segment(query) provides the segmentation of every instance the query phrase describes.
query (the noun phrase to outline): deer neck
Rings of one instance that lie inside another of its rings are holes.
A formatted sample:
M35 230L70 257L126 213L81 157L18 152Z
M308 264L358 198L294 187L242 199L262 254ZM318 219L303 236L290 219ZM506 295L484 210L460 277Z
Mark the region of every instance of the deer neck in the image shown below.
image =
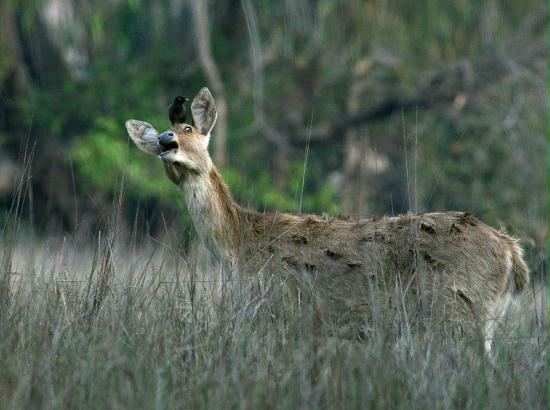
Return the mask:
M239 238L242 210L240 206L234 202L228 189L217 169L213 166L208 173L189 176L181 186L185 197L188 208L199 236L202 241L213 255L218 259L226 258L233 262L237 255L239 247Z

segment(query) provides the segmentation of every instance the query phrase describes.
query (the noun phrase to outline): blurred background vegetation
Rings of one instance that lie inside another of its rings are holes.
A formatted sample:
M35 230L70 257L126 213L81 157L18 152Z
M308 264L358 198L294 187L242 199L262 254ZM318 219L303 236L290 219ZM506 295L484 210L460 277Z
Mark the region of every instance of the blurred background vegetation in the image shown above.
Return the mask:
M547 265L548 223L548 10L546 1L442 1L374 0L262 1L96 0L3 0L0 4L0 206L6 216L23 179L24 217L33 231L40 233L96 229L109 217L119 192L124 191L125 224L142 226L149 235L162 235L167 220L177 230L190 225L181 195L163 174L162 164L142 154L129 141L123 124L129 117L150 122L160 131L169 127L166 108L176 94L192 97L203 85L211 88L220 112L210 150L238 202L259 210L297 211L359 217L415 211L469 210L493 226L505 228L522 239L535 271Z

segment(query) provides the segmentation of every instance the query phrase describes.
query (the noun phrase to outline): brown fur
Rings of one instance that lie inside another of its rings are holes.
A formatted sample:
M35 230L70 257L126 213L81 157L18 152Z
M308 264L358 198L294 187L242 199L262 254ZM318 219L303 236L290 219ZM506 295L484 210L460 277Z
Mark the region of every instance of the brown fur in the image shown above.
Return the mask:
M282 276L302 290L314 290L325 302L325 309L339 318L366 317L375 309L373 300L381 296L389 300L400 301L410 297L421 311L430 311L430 323L440 322L444 327L452 323L461 325L479 320L487 338L486 347L490 351L490 338L494 329L492 318L504 314L511 295L524 289L528 281L528 270L522 258L522 250L515 239L483 223L469 213L454 212L415 214L359 220L279 213L260 213L244 209L234 202L226 185L210 158L207 149L209 135L215 121L215 105L210 94L203 89L196 98L202 104L192 112L198 127L189 132L183 132L187 123L171 128L178 143L177 153L165 158L166 174L182 189L199 235L213 254L229 263L241 275L252 276L263 270ZM148 124L132 120L126 124L131 137L143 151L158 153L159 147L145 145L140 135L153 135Z
M477 308L473 313L483 320L492 318L502 297L508 290L508 281L513 280L515 291L521 291L528 280L527 269L521 257L521 249L512 238L484 224L467 213L459 212L433 213L418 215L412 214L368 220L345 220L306 215L296 215L276 213L258 213L244 209L233 202L217 171L214 167L209 175L212 191L209 195L218 206L216 214L223 215L214 236L227 246L224 253L234 262L234 268L242 274L253 275L265 266L268 259L271 272L290 276L298 282L313 278L332 293L332 297L347 305L362 304L366 283L361 283L388 272L399 272L401 282L414 281L420 259L425 262L424 282L436 282L441 298L454 300L457 295L467 303L469 309ZM507 265L507 258L511 258L511 270ZM385 282L391 282L392 278L380 278Z

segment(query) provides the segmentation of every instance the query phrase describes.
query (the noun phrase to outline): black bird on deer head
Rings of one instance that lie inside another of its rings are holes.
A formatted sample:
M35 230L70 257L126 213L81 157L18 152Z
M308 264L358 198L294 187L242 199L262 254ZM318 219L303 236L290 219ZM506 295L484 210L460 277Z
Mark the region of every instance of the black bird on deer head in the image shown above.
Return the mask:
M171 121L172 125L184 123L186 122L186 116L187 110L185 106L186 102L190 101L187 97L177 96L171 104L170 104L168 113L170 122Z

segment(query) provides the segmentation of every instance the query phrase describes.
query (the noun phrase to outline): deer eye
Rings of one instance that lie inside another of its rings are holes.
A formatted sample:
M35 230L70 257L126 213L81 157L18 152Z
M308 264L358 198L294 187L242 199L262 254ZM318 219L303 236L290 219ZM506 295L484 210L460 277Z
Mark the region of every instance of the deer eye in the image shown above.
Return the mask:
M192 128L189 126L187 126L184 128L184 132L192 132Z

